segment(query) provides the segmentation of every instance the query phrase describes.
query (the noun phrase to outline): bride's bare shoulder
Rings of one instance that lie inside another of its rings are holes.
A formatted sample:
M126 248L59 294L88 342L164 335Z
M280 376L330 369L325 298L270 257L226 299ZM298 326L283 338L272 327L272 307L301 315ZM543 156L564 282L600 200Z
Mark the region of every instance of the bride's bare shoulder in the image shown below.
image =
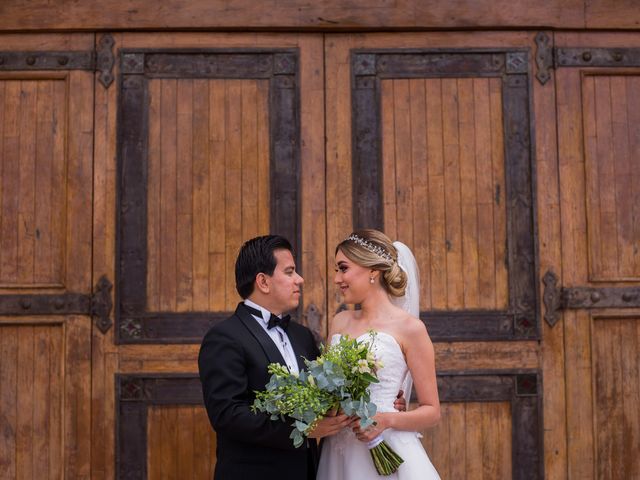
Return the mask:
M329 338L335 334L345 331L348 326L354 315L354 311L350 310L344 310L337 313L333 318L330 323L329 328Z

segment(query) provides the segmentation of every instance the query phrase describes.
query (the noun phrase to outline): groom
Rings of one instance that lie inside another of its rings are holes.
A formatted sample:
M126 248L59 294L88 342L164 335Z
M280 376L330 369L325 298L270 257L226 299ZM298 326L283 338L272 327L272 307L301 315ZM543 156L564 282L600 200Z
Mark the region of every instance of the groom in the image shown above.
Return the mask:
M295 373L304 367L303 358L314 359L319 353L311 331L290 319L285 313L298 307L303 279L296 271L291 244L284 238L275 234L250 239L241 248L235 264L236 289L244 301L239 303L233 315L210 329L203 339L199 356L199 370L207 413L217 436L217 461L214 476L217 480L250 480L256 478L263 480L314 480L318 458L316 439L337 433L352 422L345 414L322 419L301 448L294 448L289 436L292 430L290 422L272 421L266 413L254 414L250 409L255 397L255 391L264 389L270 378L267 369L268 363L279 362Z

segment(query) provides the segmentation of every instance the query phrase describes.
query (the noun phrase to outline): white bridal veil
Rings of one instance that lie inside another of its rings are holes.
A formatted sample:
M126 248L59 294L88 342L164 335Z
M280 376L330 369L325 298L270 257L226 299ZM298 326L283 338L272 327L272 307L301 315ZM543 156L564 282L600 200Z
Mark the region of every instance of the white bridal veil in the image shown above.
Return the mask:
M415 317L420 318L420 283L419 272L416 260L411 250L402 242L397 241L392 242L398 253L398 263L400 267L407 275L407 284L404 297L391 297L392 303L408 312ZM404 395L408 403L411 395L412 383L411 373L407 373L407 377L403 383L403 387Z

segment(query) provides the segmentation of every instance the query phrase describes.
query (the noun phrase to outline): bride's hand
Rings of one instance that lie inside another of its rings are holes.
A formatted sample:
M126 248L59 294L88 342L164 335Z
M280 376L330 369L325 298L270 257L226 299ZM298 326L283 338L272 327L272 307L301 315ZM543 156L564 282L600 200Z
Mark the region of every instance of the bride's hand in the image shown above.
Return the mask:
M358 422L352 429L355 434L357 439L364 442L369 442L379 436L382 432L388 428L387 421L387 413L380 413L375 415L374 419L376 423L375 425L371 425L365 429L361 429Z

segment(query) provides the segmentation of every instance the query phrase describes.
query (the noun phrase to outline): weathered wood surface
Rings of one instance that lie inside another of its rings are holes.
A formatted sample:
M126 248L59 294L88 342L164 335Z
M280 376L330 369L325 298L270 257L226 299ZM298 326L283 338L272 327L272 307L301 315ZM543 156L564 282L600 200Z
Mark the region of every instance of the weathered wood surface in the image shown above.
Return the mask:
M611 287L637 287L634 253L627 245L638 242L638 233L633 220L635 206L633 185L626 183L633 178L628 152L637 149L634 136L623 136L624 132L634 131L638 116L630 104L620 104L625 97L631 99L637 96L637 71L625 69L567 67L558 69L555 75L557 111L560 210L562 222L562 285L600 287L603 280ZM626 398L634 399L637 394L630 386L637 376L637 310L606 309L597 311L584 310L565 311L563 325L565 368L566 420L567 438L566 473L569 478L632 478L638 475L637 466L626 462L621 453L637 447L640 427L636 418L637 410L627 410ZM556 46L623 47L639 47L638 37L625 34L603 34L557 33L555 37Z
M323 30L410 28L537 27L564 28L638 28L640 18L633 0L613 2L605 0L548 0L534 4L525 0L484 0L480 2L471 0L457 0L449 2L410 0L391 2L384 0L369 1L353 0L346 1L330 0L316 3L299 0L268 0L256 3L250 0L216 1L171 0L163 3L163 8L148 0L111 0L100 3L30 0L5 0L0 7L0 31L23 31L67 29L82 30L119 29L212 29L242 29L261 28Z

